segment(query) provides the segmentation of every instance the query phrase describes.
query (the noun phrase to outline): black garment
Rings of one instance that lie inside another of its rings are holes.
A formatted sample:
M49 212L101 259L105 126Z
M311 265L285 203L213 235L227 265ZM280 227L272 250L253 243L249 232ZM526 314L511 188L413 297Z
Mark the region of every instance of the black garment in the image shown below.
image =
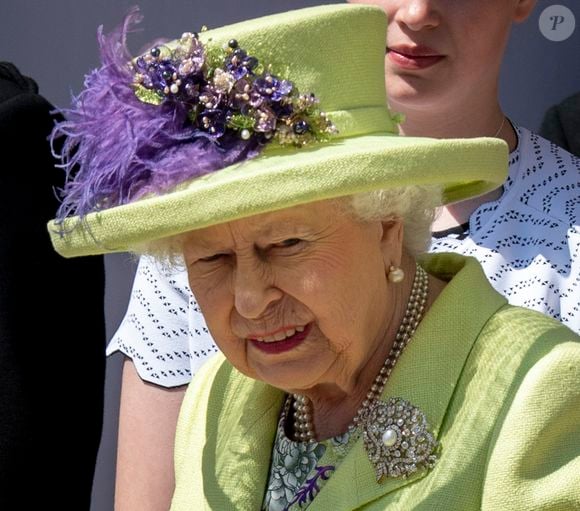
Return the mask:
M469 222L443 230L432 232L432 237L436 239L440 239L445 238L451 235L455 235L456 239L462 240L466 238L469 234Z
M93 475L102 426L105 360L104 283L104 265L101 257L66 260L53 251L45 224L53 216L58 206L52 187L62 185L62 171L54 168L47 137L54 125L50 113L53 108L38 92L35 82L21 75L13 65L0 62L0 509L89 509Z
M539 132L541 136L562 147L576 156L580 156L580 93L567 98L557 105L553 106L546 112Z

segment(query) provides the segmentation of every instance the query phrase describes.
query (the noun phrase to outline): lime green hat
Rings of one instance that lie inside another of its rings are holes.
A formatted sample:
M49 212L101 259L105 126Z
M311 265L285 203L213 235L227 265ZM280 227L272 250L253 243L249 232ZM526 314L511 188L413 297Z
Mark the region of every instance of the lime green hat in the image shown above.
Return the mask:
M66 257L126 251L153 240L291 206L383 188L437 184L443 186L445 202L454 202L498 188L507 176L508 146L500 139L432 139L399 136L396 120L387 107L384 74L386 16L380 8L357 5L329 5L293 11L192 34L159 47L133 61L122 46L131 19L114 38L101 38L102 67L90 75L67 120L52 135L67 134L62 157L69 176L59 217L47 224L56 251Z

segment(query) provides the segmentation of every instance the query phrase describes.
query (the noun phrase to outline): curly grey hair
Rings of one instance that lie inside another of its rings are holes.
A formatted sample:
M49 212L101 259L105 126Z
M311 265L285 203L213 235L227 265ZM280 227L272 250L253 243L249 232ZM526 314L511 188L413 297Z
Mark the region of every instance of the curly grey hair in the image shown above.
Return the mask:
M431 225L434 219L436 208L442 204L442 191L440 186L409 186L390 189L384 189L356 194L348 197L348 203L352 211L354 218L363 221L384 221L402 219L404 227L403 244L411 255L416 256L428 249L431 238Z

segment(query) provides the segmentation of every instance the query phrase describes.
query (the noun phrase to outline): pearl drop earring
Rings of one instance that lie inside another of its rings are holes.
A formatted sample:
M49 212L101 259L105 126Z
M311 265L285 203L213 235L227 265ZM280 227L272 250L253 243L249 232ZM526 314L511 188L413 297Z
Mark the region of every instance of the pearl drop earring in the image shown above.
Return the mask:
M393 283L399 283L403 281L405 276L404 272L401 268L393 266L390 266L388 276L388 280Z

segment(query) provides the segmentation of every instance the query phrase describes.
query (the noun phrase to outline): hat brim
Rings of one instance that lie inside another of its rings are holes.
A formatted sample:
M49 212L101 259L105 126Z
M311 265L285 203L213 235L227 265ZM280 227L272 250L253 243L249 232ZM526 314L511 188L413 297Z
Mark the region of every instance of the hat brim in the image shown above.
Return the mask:
M437 139L405 137L385 133L348 138L291 151L269 147L258 157L194 179L182 184L169 193L147 197L128 204L89 214L85 218L71 217L59 226L50 221L49 230L55 250L64 257L73 257L126 251L150 241L173 235L288 207L377 189L416 185L442 185L445 204L486 193L502 185L507 175L508 149L504 141L491 138L463 139Z

